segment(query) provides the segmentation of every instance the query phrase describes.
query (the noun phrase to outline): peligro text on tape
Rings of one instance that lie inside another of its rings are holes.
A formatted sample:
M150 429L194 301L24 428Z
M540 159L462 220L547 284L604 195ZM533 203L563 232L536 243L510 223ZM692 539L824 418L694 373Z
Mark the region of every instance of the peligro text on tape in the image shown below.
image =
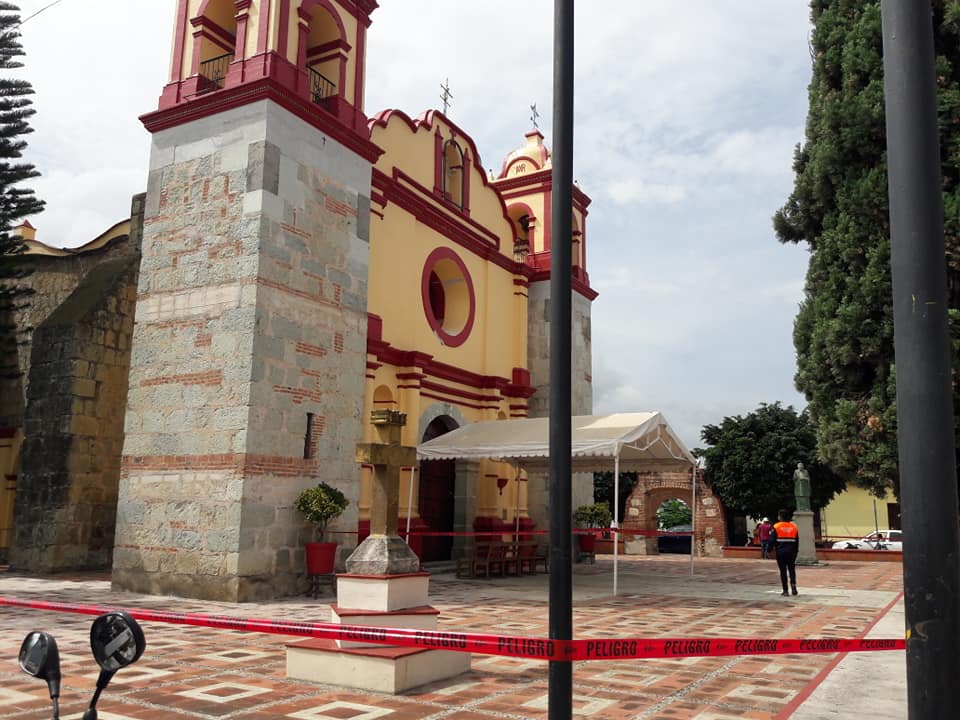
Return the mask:
M218 628L232 630L346 640L398 646L448 650L552 661L630 659L763 654L855 652L905 649L906 639L847 639L825 638L803 639L703 638L650 639L646 638L559 640L517 636L505 636L369 626L262 619L142 609L126 609L137 620ZM0 596L0 605L83 614L101 614L117 608L94 605L73 605L55 602L18 599Z

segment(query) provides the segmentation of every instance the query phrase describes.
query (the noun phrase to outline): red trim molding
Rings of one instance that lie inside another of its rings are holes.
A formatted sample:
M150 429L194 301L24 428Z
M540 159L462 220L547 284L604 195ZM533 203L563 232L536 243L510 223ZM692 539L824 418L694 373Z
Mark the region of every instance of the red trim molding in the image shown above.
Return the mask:
M154 133L189 122L216 115L225 111L263 100L271 100L372 163L382 155L383 150L342 121L340 117L316 105L309 100L292 94L287 87L270 77L265 77L230 88L198 96L193 100L143 115L139 118L149 132ZM352 111L352 106L346 109Z

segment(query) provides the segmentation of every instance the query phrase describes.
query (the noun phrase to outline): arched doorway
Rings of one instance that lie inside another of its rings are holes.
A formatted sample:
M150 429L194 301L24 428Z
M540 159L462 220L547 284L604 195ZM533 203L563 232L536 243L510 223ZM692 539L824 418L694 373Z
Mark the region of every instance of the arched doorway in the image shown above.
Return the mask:
M420 465L420 476L418 502L419 513L422 520L432 532L451 532L454 528L456 460L424 460ZM450 560L453 543L453 536L427 536L423 538L421 562ZM442 416L434 419L427 427L422 438L423 442L436 438L456 428L456 423L449 416Z

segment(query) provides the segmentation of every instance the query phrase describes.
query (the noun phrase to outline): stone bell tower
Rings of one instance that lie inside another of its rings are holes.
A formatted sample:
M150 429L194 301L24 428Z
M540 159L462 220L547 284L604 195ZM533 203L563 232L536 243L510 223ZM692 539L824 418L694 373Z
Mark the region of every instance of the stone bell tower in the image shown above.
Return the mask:
M355 445L361 438L361 412L365 370L371 166L381 152L369 139L363 107L365 37L376 0L178 0L170 76L156 111L141 118L152 137L142 256L133 340L113 572L115 588L232 601L259 600L295 592L309 533L292 505L300 490L323 480L342 489L352 501L344 526L356 527Z

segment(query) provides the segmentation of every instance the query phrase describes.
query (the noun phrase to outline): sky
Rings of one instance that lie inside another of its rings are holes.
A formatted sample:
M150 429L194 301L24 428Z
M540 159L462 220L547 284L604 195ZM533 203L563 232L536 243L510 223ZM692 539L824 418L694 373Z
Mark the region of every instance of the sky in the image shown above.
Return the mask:
M793 147L803 139L810 72L808 3L804 0L582 0L576 4L574 178L591 199L585 237L590 284L599 293L592 314L594 413L661 411L689 449L702 446L701 427L776 401L802 410L806 400L794 389L795 355L791 335L808 263L807 246L781 245L773 234L771 218L793 189ZM43 175L31 184L48 209L31 221L43 242L64 247L84 244L129 214L131 196L145 190L150 140L138 117L155 109L168 75L175 0L61 0L21 26L25 67L16 74L33 83L35 114L25 156ZM366 113L397 107L412 116L441 105L441 85L448 80L453 97L448 116L474 138L485 168L497 169L532 127L530 105L536 103L547 144L552 145L553 0L381 0L368 35ZM54 0L19 0L23 19Z

